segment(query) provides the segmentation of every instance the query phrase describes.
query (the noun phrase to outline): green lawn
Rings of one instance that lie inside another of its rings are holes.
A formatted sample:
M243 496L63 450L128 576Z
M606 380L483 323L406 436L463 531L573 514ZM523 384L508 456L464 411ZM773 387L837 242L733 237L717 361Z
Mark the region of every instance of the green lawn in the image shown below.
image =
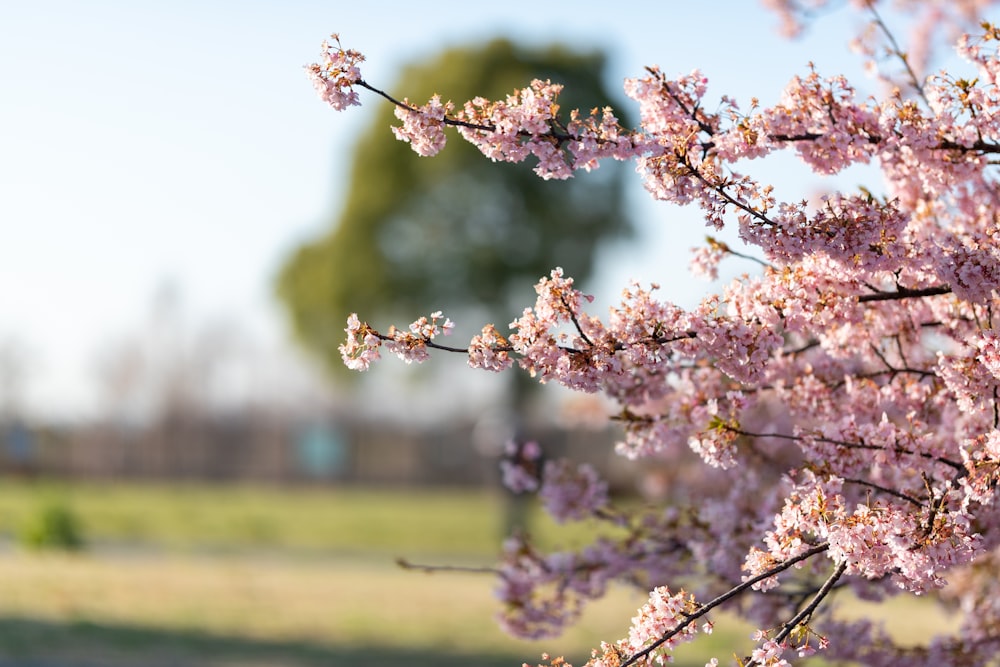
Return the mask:
M397 665L401 658L409 665L518 665L546 650L584 656L595 641L618 637L642 600L629 592L601 607L565 641L523 644L504 636L492 619L497 610L491 576L404 571L394 565L398 556L425 563L482 564L495 559L502 536L503 500L496 494L464 490L388 490L149 484L74 484L0 480L0 534L13 538L43 507L62 503L78 517L91 548L78 557L29 553L17 548L0 553L0 666L5 656L24 660L40 650L42 655L100 655L99 664L170 664L179 651L185 664L266 665ZM537 515L532 519L550 543L581 543L587 530L556 528Z
M102 664L163 664L289 665L387 665L404 657L407 665L419 667L466 664L519 666L523 661L538 660L543 651L584 662L592 645L621 637L645 595L625 588L616 589L602 602L591 606L582 621L563 637L532 642L517 641L503 634L492 619L497 609L492 593L494 582L487 576L450 573L427 574L404 571L376 559L316 559L295 561L247 556L38 555L0 554L0 659L63 656L83 653L102 656ZM700 667L713 649L723 658L733 645L747 644L748 629L724 622L707 643L685 653Z
M177 664L232 667L383 666L437 667L521 665L545 651L583 662L594 644L622 637L645 595L621 588L590 608L582 623L561 639L527 643L505 637L492 620L497 610L491 576L456 573L429 574L402 570L392 564L398 555L433 563L484 563L497 554L503 505L495 495L465 491L395 491L221 487L198 485L67 485L0 481L0 534L13 535L42 506L56 498L79 516L93 548L79 555L33 554L14 547L0 550L0 667L44 659L54 667L62 657L75 666L154 667ZM716 633L679 652L677 664L702 666L712 655L726 665L734 650L747 650L750 628L717 617ZM874 612L904 637L925 639L948 623L927 606L901 599ZM585 539L585 529L556 529L535 517L535 526L550 542L577 543ZM860 605L849 604L846 613L864 612Z
M45 503L65 503L81 520L86 538L96 542L123 542L173 550L227 549L231 550L268 549L346 554L388 553L414 557L442 554L483 559L495 557L502 537L503 499L499 494L472 490L390 490L317 488L312 489L253 486L214 486L202 484L131 484L32 482L0 480L0 535L13 536ZM578 544L589 536L587 528L554 526L537 511L533 517L538 532L548 544Z

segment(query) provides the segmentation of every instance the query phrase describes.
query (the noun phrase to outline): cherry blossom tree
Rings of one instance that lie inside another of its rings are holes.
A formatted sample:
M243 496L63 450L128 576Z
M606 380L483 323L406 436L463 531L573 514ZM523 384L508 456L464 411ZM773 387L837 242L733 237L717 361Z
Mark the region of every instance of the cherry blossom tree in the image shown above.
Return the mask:
M436 96L425 104L397 99L362 78L362 55L332 40L308 72L323 100L338 110L359 104L362 89L393 102L401 124L393 133L423 156L439 152L450 127L494 161L534 160L540 178L565 180L609 160L632 161L651 197L670 204L699 207L709 229L736 226L747 250L711 240L694 254L693 270L714 276L721 260L753 257L760 266L687 311L658 295L657 286L628 285L604 318L588 311L589 300L558 267L537 283L537 300L505 329L488 323L465 347L442 344L453 324L438 311L404 328L379 330L351 314L341 352L348 367L364 371L386 350L409 362L424 361L434 349L467 355L472 367L499 372L517 367L536 379L611 398L624 435L616 451L632 460L694 452L704 469L696 489L667 506L641 511L619 510L595 470L563 461L543 462L534 443L514 445L502 473L513 490L536 494L558 522L597 518L617 528L579 550L545 554L522 535L508 539L497 569L505 629L523 637L549 637L576 619L585 603L602 597L612 580L627 580L651 592L625 635L596 646L588 666L621 667L669 662L673 648L710 631L716 611L733 611L760 628L746 647L734 647L739 665L785 665L811 655L872 665L983 665L1000 656L1000 511L996 497L1000 473L1000 148L1000 28L977 20L987 2L897 2L894 6L917 16L909 50L889 31L876 0L851 2L869 21L854 45L885 85L884 95L863 97L845 77L808 68L790 81L777 105L706 99L706 77L698 71L675 77L654 67L624 84L640 111L640 127L622 128L613 109L561 110L558 82L536 81L500 100L475 99L458 103ZM842 619L830 611L845 593L876 602L900 595L933 595L961 615L961 627L918 648L899 646L874 622ZM831 177L858 163L878 168L884 182L869 190L834 188L818 202L779 200L773 186L752 176L755 160L789 150L814 172ZM967 70L922 75L936 33L953 39ZM769 0L790 33L825 3Z

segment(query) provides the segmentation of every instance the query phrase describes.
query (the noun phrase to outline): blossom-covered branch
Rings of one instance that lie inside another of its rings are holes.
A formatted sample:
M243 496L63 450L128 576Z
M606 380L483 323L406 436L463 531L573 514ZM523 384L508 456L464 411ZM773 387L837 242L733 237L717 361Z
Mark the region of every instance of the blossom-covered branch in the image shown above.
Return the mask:
M882 96L862 96L846 78L805 67L772 106L706 101L707 79L700 71L672 76L653 66L623 86L639 110L639 126L625 129L613 109L562 110L559 83L537 80L499 100L455 102L436 96L423 105L392 97L361 78L361 55L332 40L309 73L324 100L339 110L359 104L356 88L374 92L396 106L396 136L427 157L443 149L449 127L495 162L534 159L540 178L569 178L609 160L633 161L649 194L664 203L698 207L708 228L735 227L748 252L711 239L694 254L693 271L714 278L726 257L752 258L760 267L687 310L658 295L659 287L630 283L605 315L588 311L589 298L558 268L537 283L535 301L503 329L487 323L465 348L438 342L454 327L439 311L404 328L377 329L351 314L342 353L347 366L364 371L386 348L408 362L425 360L432 349L467 355L471 366L498 372L517 367L538 380L604 396L617 405L618 454L673 470L665 506L627 516L611 510L607 485L592 468L542 458L540 446L515 445L503 464L503 477L513 491L536 494L558 521L613 517L618 537L603 536L576 552L540 553L524 535L508 540L498 569L503 626L521 636L549 636L577 618L584 604L604 594L608 580L623 579L653 591L625 639L594 651L592 667L651 664L679 641L693 639L704 614L725 602L760 629L750 665L784 665L786 649L888 665L982 664L1000 649L1000 584L980 572L1000 555L1000 257L1000 184L993 156L1000 151L1000 30L987 22L955 41L969 73L940 72L920 80L922 57L895 38L873 0L857 1L872 28L856 45L872 63L883 50L900 65L913 93L889 88ZM947 576L971 583L957 592L967 612L958 635L936 638L919 654L872 629L824 614L824 603L843 589L875 599L904 593L942 595ZM872 188L831 186L823 197L786 197L745 170L779 152L790 152L817 175L830 178L860 164L879 169L883 181ZM983 2L909 3L944 26L975 15ZM770 0L793 28L807 3Z

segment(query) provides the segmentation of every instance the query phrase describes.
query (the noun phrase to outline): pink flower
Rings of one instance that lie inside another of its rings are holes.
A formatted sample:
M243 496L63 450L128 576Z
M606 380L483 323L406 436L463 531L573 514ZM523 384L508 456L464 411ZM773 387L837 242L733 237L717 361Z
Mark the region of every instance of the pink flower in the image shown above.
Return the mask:
M539 495L547 511L558 523L585 518L608 505L608 484L600 478L592 466L585 464L574 466L568 461L564 460L546 462L542 478L542 485Z
M404 122L402 127L393 127L392 130L397 139L410 143L412 149L421 156L434 156L445 146L446 140L443 130L445 116L453 110L452 102L442 104L439 96L434 95L428 104L415 110L410 109L400 106L395 109L395 116Z
M500 466L505 484L518 492L535 492L556 521L606 521L612 530L573 550L543 552L522 535L507 542L499 569L504 627L524 637L551 635L578 618L584 603L603 594L609 582L690 582L703 588L698 597L730 605L756 626L753 664L784 667L788 651L863 664L986 664L996 656L1000 590L994 574L1000 558L1000 333L1000 193L996 155L1000 154L1000 29L986 23L957 42L970 71L950 70L926 78L914 71L930 52L921 45L899 46L876 13L890 4L851 0L870 20L854 44L878 77L895 85L876 95L861 94L845 77L811 68L792 78L775 104L708 98L708 80L698 70L675 76L654 67L625 82L625 92L639 107L639 125L622 128L614 109L560 111L561 85L539 79L501 99L398 105L396 135L423 156L440 151L448 123L492 161L519 162L533 157L539 178L564 180L598 168L604 160L632 160L651 197L668 204L695 207L708 228L732 228L746 249L711 241L693 257L694 271L715 279L720 261L750 261L748 271L688 310L633 282L606 314L591 312L590 301L558 267L535 285L536 298L512 321L509 338L487 324L465 349L437 343L454 326L438 312L382 334L351 315L340 351L348 366L364 371L384 347L408 362L425 360L432 348L466 353L470 366L497 372L516 365L541 383L553 382L615 402L616 452L640 463L670 504L645 510L617 511L596 468L560 460L543 462L537 445L514 446ZM913 652L866 624L821 615L795 620L809 596L844 587L865 600L904 594L955 596L963 624L956 632ZM693 597L658 585L634 619L627 637L596 649L588 667L669 662L673 646L713 627ZM308 72L321 96L338 110L356 104L361 56L335 43ZM977 18L988 0L928 0L896 4L916 13L915 36L926 43L933 31ZM788 182L769 183L758 163L783 151L825 183L823 193L789 191ZM767 0L793 31L807 9L827 3ZM875 59L888 46L904 76L898 81ZM872 190L843 184L877 171Z
M382 342L375 332L365 323L360 322L356 314L352 313L348 320L348 325L345 331L348 335L348 341L338 348L346 365L353 370L363 371L368 369L369 365L380 358L379 348Z
M306 66L307 73L322 100L338 111L360 104L358 93L351 87L362 79L358 65L365 58L358 51L341 49L338 35L334 34L331 38L335 45L325 41L322 45L322 63Z

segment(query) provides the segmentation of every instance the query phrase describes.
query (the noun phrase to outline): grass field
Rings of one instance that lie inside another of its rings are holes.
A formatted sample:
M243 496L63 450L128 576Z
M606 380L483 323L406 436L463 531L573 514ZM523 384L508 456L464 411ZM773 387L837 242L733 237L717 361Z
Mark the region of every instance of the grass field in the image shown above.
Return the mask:
M298 552L354 554L388 553L413 556L441 554L489 559L496 555L503 531L503 499L499 494L469 490L288 488L260 486L214 486L202 484L126 484L35 482L0 480L0 535L13 536L41 508L54 502L65 504L80 518L86 536L95 542L136 544L174 551L273 549ZM543 544L578 544L590 534L586 528L555 526L539 511L531 517Z
M397 492L361 490L287 490L249 487L60 485L0 482L0 533L12 534L41 506L57 497L79 516L93 547L81 555L33 554L11 547L0 551L0 667L29 664L126 667L180 665L306 667L316 665L382 667L518 666L546 651L580 660L599 640L620 638L645 596L622 588L590 608L583 622L564 638L532 643L517 642L503 635L491 619L497 610L490 576L404 571L392 565L396 555L435 562L482 563L496 552L502 520L501 502L489 494L462 492ZM749 629L723 619L707 644L699 641L694 652L678 653L678 664L700 666L714 654L724 665L735 648L748 646ZM942 619L924 608L916 614L903 602L878 614L893 621L900 636L924 638L941 628ZM579 531L558 532L537 524L552 540L572 543L584 537Z
M10 656L32 648L18 645L26 619L56 632L65 653L78 653L81 640L100 642L102 655L127 659L138 648L143 654L164 653L171 659L197 659L208 665L225 659L227 664L346 664L349 656L366 656L361 665L388 664L408 655L407 665L440 664L443 657L470 658L514 666L547 650L580 654L599 636L617 635L638 604L633 595L621 590L607 604L596 608L573 634L558 641L531 644L513 641L502 634L491 619L495 612L490 579L467 575L427 575L403 571L383 562L325 559L292 563L283 560L212 556L159 558L63 556L32 557L14 554L0 559L0 644ZM20 627L17 633L3 631L12 624Z
M0 483L0 534L13 542L20 529L44 507L57 503L69 508L79 520L90 548L81 555L33 554L13 547L0 553L0 666L5 655L23 661L34 655L96 656L97 664L142 664L311 665L448 664L518 665L546 650L584 655L596 638L616 637L642 601L626 592L598 608L573 635L561 641L526 645L505 637L492 619L497 610L490 576L417 573L395 567L396 557L436 563L483 564L495 558L502 534L503 499L483 492L346 489L293 489L243 486L66 484L7 480ZM585 537L580 530L553 527L540 516L532 518L551 542L578 543Z

